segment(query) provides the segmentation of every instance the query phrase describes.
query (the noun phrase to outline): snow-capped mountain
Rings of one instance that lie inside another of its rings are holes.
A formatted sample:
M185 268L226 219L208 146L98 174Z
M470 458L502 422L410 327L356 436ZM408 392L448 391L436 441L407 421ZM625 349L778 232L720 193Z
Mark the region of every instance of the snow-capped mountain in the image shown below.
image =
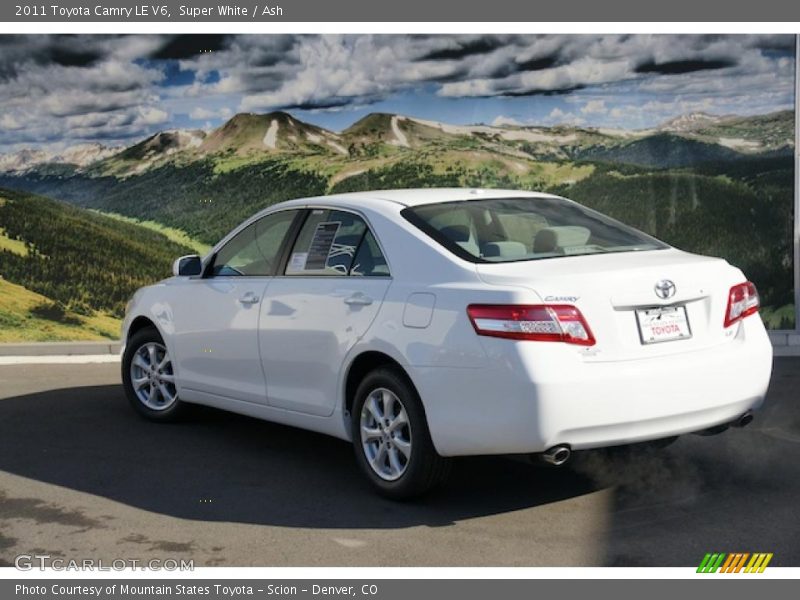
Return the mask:
M709 114L702 112L694 112L675 117L659 125L657 129L661 131L678 132L688 132L703 128L720 123L730 117Z
M36 167L46 164L66 164L81 168L102 160L118 152L119 148L106 146L99 143L85 143L71 146L59 151L50 151L42 149L33 149L25 148L12 153L0 154L0 172L12 173L17 172L24 172Z

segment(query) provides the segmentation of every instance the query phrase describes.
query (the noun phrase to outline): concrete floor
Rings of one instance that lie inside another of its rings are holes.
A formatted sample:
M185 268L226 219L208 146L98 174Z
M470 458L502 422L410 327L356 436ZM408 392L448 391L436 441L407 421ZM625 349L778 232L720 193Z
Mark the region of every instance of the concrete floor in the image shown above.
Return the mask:
M418 503L397 504L374 496L357 471L349 444L316 434L202 408L188 422L172 425L149 424L136 416L124 400L116 364L0 366L0 564L10 565L17 554L44 553L68 559L192 558L197 566L432 566L475 565L502 566L693 566L709 551L775 552L772 566L800 566L800 358L782 358L777 361L768 403L752 426L713 437L685 436L665 451L641 451L628 456L584 452L567 468L549 469L502 457L458 459L448 485Z

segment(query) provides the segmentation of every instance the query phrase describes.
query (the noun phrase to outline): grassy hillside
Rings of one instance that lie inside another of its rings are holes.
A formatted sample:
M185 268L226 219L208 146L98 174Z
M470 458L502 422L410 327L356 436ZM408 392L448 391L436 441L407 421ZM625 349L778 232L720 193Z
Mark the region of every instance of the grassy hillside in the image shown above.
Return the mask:
M212 154L227 156L233 155L241 158L273 153L286 152L304 153L345 152L338 143L340 139L336 134L316 126L298 120L284 112L274 112L266 114L258 114L244 113L236 115L209 135L198 150L198 156L206 156Z
M591 148L580 154L581 158L665 169L667 168L684 167L710 161L736 160L740 155L736 152L723 146L686 138L671 134L663 133L609 148Z
M718 123L702 127L691 132L691 134L708 140L719 139L739 139L756 143L765 150L784 148L792 138L794 129L794 113L790 109L769 114L746 117L733 117L725 119Z
M14 178L0 178L0 184L23 185L28 191L53 197L84 207L122 215L145 221L154 221L184 231L191 237L205 244L214 244L234 226L256 211L279 201L291 198L324 194L327 188L326 178L312 171L306 171L294 166L285 158L273 158L220 173L215 172L214 163L209 160L196 161L184 166L169 164L121 180L111 177L98 178L81 175L65 180L46 177Z
M0 342L69 341L119 339L121 322L118 318L105 314L96 313L88 316L60 309L51 299L0 278Z
M107 213L93 209L88 209L113 219L133 224L152 230L161 234L171 241L185 247L190 248L196 253L203 256L210 250L211 246L193 238L181 229L166 226L154 221L148 220L141 220L114 213Z
M21 286L38 295L36 299L28 295L26 303L39 302L39 308L32 315L62 325L77 325L76 320L104 335L115 328L106 318L118 319L123 314L125 304L135 289L168 276L174 257L192 252L190 248L171 241L161 233L38 196L20 192L0 189L0 220L6 240L11 240L17 244L11 247L8 241L0 245L0 273L5 282ZM26 324L13 320L26 317L17 313L4 328L27 328Z
M187 130L185 131L167 131L158 133L118 153L90 165L87 172L97 175L110 175L122 177L138 173L176 158L183 156L182 152L190 152L202 143L205 136L204 131ZM51 175L58 176L58 170ZM61 176L66 175L62 170Z

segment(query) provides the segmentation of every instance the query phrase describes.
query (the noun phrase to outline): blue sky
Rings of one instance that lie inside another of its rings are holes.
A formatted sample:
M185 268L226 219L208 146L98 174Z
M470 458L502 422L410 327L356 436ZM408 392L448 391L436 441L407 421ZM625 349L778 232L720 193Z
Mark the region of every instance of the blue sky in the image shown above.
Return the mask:
M714 114L760 114L793 107L794 36L610 35L414 35L318 35L39 36L0 36L0 152L36 146L57 148L94 141L109 145L129 144L160 130L180 128L215 128L236 113L287 110L298 118L338 131L370 112L392 112L457 124L571 125L641 129L693 111Z

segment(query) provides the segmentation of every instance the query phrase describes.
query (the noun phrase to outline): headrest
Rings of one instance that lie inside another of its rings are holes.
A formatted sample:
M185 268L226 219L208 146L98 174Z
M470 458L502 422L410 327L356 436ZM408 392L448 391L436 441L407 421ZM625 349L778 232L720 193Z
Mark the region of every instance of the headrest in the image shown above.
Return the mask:
M501 241L499 242L490 242L485 244L483 250L484 257L498 257L508 259L517 259L526 257L528 253L526 247L523 243L515 241Z
M454 242L465 242L470 240L470 229L465 225L455 225L442 228L439 232L445 237Z
M550 252L567 247L586 245L591 233L588 228L580 226L559 226L541 229L536 235L534 241L534 252L541 253Z

